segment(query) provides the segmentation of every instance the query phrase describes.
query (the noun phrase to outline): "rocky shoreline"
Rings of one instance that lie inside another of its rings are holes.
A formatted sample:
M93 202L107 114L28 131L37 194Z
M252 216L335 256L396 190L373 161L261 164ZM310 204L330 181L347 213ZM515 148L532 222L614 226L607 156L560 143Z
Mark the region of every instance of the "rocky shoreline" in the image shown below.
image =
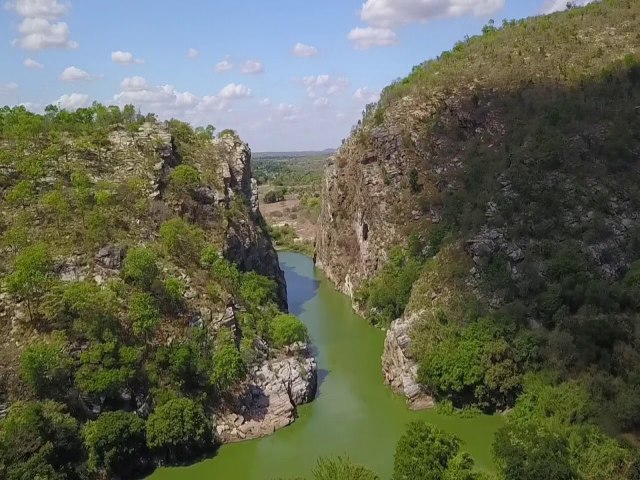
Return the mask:
M248 377L233 398L216 417L216 429L219 439L224 443L229 443L258 438L270 435L294 422L297 417L297 407L313 400L317 389L317 364L315 358L311 356L307 345L301 345L287 356L266 360L252 367Z

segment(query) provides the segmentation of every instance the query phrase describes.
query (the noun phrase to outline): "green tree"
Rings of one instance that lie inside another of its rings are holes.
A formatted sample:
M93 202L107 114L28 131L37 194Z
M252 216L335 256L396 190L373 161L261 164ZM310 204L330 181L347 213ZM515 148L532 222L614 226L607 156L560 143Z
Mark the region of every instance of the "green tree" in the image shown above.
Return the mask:
M45 195L42 199L42 204L50 218L54 220L59 231L60 231L62 223L68 219L70 211L70 205L68 200L62 190L56 189Z
M127 281L146 289L150 288L157 277L159 272L157 262L157 258L155 252L145 247L130 248L125 258L122 272L123 278Z
M174 312L178 311L184 306L185 300L184 296L187 289L185 282L180 279L173 277L165 279L163 286L163 292L162 297L167 310Z
M49 340L40 341L29 346L22 352L20 359L20 373L23 380L40 396L48 395L52 396L65 390L68 385L72 363L69 354L66 336L60 332L54 332Z
M306 342L308 339L308 332L306 326L295 316L288 314L279 314L271 322L271 334L274 344L278 347L284 347L292 344L296 342Z
M143 292L135 292L131 297L129 301L129 314L131 321L134 334L148 338L152 335L157 325L160 321L160 312L155 300L150 294Z
M51 261L49 255L49 250L47 245L40 243L25 248L17 255L13 271L6 279L6 285L9 292L24 299L26 303L30 320L34 321L34 309L39 303L41 297L48 287L50 280L50 271Z
M160 239L168 254L185 262L196 262L200 260L202 251L204 247L205 237L204 231L200 228L190 224L185 220L176 218L163 223L159 230Z
M28 180L21 180L6 193L5 199L11 204L19 205L24 207L28 204L30 199L34 196L34 186L32 181Z
M145 422L135 414L121 411L103 413L96 420L88 422L83 429L83 436L88 455L88 467L91 472L101 474L110 478L114 476L129 477L137 468L146 453L145 428Z
M163 455L170 461L173 461L191 456L212 447L212 428L211 421L206 417L202 407L189 398L177 398L160 405L149 417L146 426L146 439L148 447Z
M65 412L65 406L52 402L15 402L11 407L7 417L0 422L0 478L8 480L44 479L49 480L64 480L76 478L74 468L81 459L82 451L78 422Z
M479 478L473 471L473 462L469 456L459 451L460 445L458 439L424 422L411 422L397 444L394 459L394 465L393 480L411 480L415 479L428 480L457 480L470 479L475 480Z
M247 373L247 368L242 358L240 353L233 343L227 343L215 350L213 357L213 365L210 377L211 382L219 392L226 392L238 382L244 378Z
M313 471L313 480L379 480L379 478L375 473L363 466L353 463L350 459L342 457L337 458L319 459L317 465Z
M200 174L197 169L189 165L179 165L171 172L169 177L171 186L179 196L185 196L200 185Z

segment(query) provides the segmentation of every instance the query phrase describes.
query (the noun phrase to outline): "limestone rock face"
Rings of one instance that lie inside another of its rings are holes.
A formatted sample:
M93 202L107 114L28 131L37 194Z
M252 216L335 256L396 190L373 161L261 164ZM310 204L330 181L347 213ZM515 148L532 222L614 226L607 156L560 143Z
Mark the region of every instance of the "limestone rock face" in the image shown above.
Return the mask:
M382 363L385 380L395 391L407 397L407 402L412 409L432 408L435 403L432 397L425 393L417 381L418 364L410 356L410 344L411 340L409 334L416 316L412 315L407 318L399 318L392 323L387 332L384 345L384 352L382 358Z
M236 396L235 404L230 406L227 412L217 416L216 423L218 436L224 442L232 442L267 436L279 429L290 425L295 420L297 412L296 407L314 399L317 386L317 366L314 357L305 356L301 357L288 357L272 360L266 360L261 364L253 367L241 393Z

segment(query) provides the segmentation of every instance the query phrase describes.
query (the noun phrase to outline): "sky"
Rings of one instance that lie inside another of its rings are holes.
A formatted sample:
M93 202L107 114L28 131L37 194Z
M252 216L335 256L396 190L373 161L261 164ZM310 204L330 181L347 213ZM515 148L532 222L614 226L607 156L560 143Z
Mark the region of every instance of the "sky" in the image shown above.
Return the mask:
M318 150L337 147L360 117L365 104L376 101L381 90L392 81L409 73L413 67L448 50L466 35L478 34L489 19L521 18L565 9L567 0L235 0L227 1L197 0L0 0L0 106L21 104L38 113L51 103L72 110L98 101L105 104L135 104L143 113L154 112L162 119L174 117L198 125L213 124L217 129L234 128L254 151ZM578 5L591 0L577 0Z

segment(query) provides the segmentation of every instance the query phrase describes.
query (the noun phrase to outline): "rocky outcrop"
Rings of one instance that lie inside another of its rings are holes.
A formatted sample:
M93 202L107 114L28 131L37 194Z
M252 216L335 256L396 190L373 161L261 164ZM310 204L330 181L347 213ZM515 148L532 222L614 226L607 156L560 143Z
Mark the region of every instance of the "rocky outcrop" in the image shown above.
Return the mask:
M405 396L411 409L421 409L433 407L435 403L433 398L425 392L417 382L418 364L410 357L410 331L416 319L416 315L412 315L407 318L400 318L391 323L386 335L382 363L385 381L389 385L398 393Z
M298 406L313 400L317 386L317 366L314 358L305 354L301 357L293 356L266 361L251 368L249 378L235 397L234 403L228 406L224 413L217 415L216 421L218 437L224 442L233 442L267 436L279 429L290 425L296 418Z
M224 256L238 264L241 269L247 271L252 270L276 280L278 287L279 306L282 310L287 310L287 294L284 274L279 265L277 254L268 234L266 224L259 209L257 182L251 176L251 151L248 145L233 134L226 134L216 141L223 154L224 160L221 164L221 176L224 182L224 200L228 207L233 208L233 200L241 194L249 209L249 215L253 222L247 222L245 218L230 218L227 225Z

